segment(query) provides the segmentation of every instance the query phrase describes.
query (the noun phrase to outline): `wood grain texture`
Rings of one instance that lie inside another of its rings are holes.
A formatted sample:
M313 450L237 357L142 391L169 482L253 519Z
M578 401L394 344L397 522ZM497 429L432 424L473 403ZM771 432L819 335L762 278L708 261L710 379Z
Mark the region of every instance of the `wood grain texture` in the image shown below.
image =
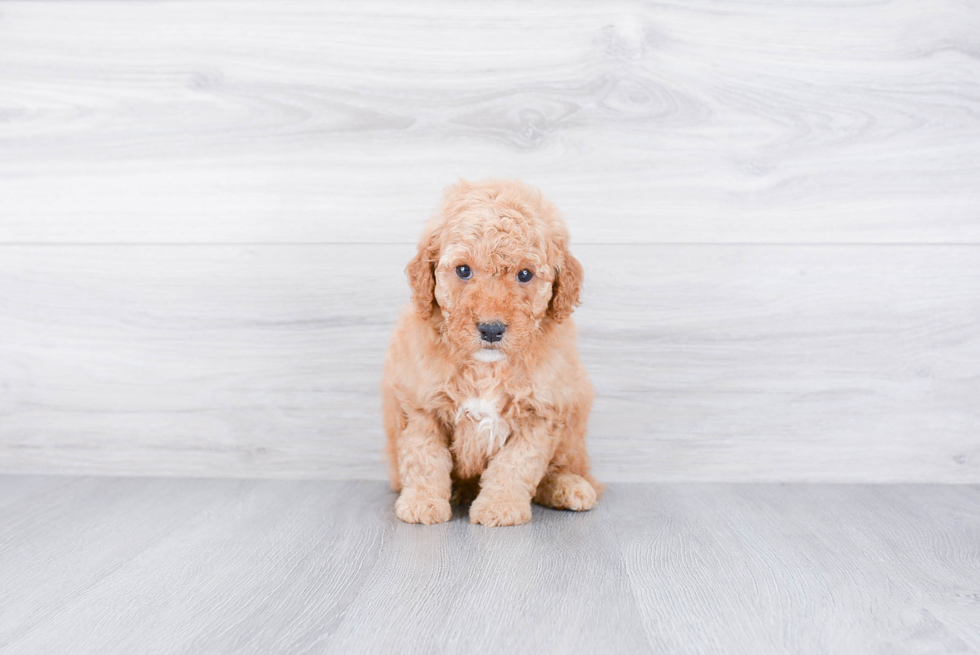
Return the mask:
M977 375L980 352L980 248L973 246L581 246L576 251L587 271L584 304L576 313L583 357L598 392L589 438L598 476L609 481L707 480L980 482L980 380ZM221 476L383 478L378 388L389 331L408 294L402 271L413 247L394 245L226 246L83 246L3 247L0 266L0 471Z
M413 242L444 185L458 177L519 176L541 186L563 208L578 242L980 243L980 60L976 37L980 5L974 2L730 2L502 3L322 3L288 2L3 2L0 17L0 243Z
M578 514L536 507L533 523L515 528L489 529L471 525L460 510L451 523L427 527L402 524L392 514L394 495L380 482L20 478L0 479L4 490L22 489L19 502L0 507L0 647L11 655L45 652L100 653L436 653L785 653L980 653L980 511L980 488L954 485L613 485L593 512Z
M226 2L55 2L0 2L0 471L221 476L376 478L383 476L377 388L388 331L407 294L400 271L443 186L458 177L518 176L538 185L563 209L588 273L587 301L578 314L584 358L600 393L591 427L597 474L606 480L980 481L980 56L976 36L980 2L658 2L422 3Z
M975 599L980 577L978 489L972 487L757 485L728 487L685 485L628 486L628 502L610 503L628 574L655 652L813 653L976 653L980 647L980 607Z

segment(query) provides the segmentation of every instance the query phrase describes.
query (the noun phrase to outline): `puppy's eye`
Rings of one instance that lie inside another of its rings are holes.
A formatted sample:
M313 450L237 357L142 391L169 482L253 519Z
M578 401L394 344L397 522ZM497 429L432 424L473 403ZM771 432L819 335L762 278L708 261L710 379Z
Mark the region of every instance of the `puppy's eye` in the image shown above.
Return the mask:
M519 282L526 283L532 279L534 275L531 271L527 269L523 269L518 273L517 278Z
M464 265L456 266L456 273L459 278L465 280L469 280L472 276L472 271L469 266Z

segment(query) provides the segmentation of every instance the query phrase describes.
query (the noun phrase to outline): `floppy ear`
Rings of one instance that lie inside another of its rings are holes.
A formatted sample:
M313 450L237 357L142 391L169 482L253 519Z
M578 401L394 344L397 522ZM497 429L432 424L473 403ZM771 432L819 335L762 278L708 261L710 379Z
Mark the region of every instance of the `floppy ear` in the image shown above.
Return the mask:
M552 297L549 309L550 316L557 322L561 322L573 312L575 306L580 304L580 291L584 276L584 271L579 261L566 250L564 256L564 265L558 270L553 286Z
M434 268L438 258L438 250L435 243L436 231L427 229L420 241L417 253L406 267L406 272L412 292L412 301L417 312L424 318L430 318L436 303L434 294L435 288L435 281Z

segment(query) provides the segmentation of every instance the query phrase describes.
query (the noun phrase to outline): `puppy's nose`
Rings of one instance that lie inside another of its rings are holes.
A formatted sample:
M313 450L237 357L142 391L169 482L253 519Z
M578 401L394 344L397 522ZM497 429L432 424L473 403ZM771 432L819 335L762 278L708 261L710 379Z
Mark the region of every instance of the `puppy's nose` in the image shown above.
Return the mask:
M499 342L502 338L507 326L503 323L499 322L491 322L487 323L479 323L477 327L481 335L481 339L486 342L491 343Z

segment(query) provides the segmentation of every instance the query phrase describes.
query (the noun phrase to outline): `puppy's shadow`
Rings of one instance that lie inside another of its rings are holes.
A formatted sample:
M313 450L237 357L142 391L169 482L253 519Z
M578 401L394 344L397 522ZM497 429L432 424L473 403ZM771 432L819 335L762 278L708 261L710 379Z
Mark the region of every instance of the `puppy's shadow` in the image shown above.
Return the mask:
M467 502L454 505L453 508L453 515L452 522L463 520L461 521L469 522L469 511L471 502Z

